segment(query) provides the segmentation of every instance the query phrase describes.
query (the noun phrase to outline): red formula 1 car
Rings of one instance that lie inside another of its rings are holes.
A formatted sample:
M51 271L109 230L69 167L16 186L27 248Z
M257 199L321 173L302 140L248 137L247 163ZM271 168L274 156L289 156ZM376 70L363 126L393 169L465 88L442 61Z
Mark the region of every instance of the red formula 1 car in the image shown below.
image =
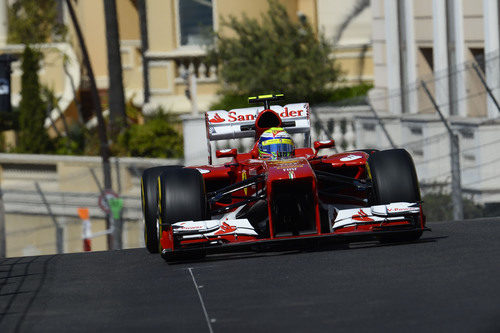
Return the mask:
M147 249L154 254L160 252L167 261L219 252L249 250L269 247L277 243L292 245L308 241L335 239L356 241L374 239L382 241L416 241L426 229L417 177L412 159L408 152L402 149L380 151L372 150L359 150L330 155L321 155L320 150L334 147L334 140L314 141L314 150L310 146L310 128L309 107L307 103L290 104L283 106L269 104L281 95L266 95L248 99L265 106L223 111L210 111L206 113L206 129L209 151L209 165L188 167L176 166L155 167L145 170L142 177L142 200L145 225L145 241ZM296 138L300 135L304 140L304 147L296 148L291 158L260 159L257 141L263 132L273 127L281 127ZM251 151L239 154L236 149L216 150L216 157L232 159L221 165L212 165L211 141L253 137L257 143Z

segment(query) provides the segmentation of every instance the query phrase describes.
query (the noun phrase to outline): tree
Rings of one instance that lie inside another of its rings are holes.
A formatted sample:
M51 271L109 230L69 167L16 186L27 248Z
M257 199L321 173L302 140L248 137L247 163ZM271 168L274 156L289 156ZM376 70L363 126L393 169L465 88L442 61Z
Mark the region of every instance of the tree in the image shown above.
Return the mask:
M58 2L53 0L16 0L8 7L8 18L9 24L8 43L15 43L29 44L38 43L43 43L52 40L63 39L66 33L66 28L64 24L58 20Z
M306 98L310 101L324 98L329 92L339 77L339 70L330 56L332 50L331 46L321 34L316 34L310 23L306 20L292 21L284 7L275 0L269 0L269 9L260 22L245 15L239 20L231 15L228 20L222 20L221 25L223 29L228 28L234 32L235 37L217 34L216 43L209 56L220 65L220 76L224 83L222 93L228 95L250 95L281 92L292 99L299 100Z
M26 45L22 58L21 98L19 106L19 132L17 150L21 152L30 153L47 153L51 148L52 144L44 126L46 115L46 106L41 97L40 92L40 85L38 76L40 53Z

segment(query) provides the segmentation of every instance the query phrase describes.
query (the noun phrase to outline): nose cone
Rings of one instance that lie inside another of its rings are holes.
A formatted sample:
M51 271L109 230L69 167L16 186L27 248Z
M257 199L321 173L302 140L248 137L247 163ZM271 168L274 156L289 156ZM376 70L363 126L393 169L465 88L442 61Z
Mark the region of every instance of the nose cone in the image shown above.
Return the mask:
M306 159L301 157L299 158L282 159L274 160L269 160L264 162L267 169L268 181L284 180L289 179L309 178L314 177L313 171Z

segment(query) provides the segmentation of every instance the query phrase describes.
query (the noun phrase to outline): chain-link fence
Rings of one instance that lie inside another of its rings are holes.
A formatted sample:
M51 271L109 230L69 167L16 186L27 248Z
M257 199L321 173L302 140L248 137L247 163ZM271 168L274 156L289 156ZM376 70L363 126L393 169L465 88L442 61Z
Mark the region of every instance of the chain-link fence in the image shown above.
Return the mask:
M88 208L92 234L96 237L91 238L91 250L108 250L106 229L110 227L107 222L108 207L102 191L102 168L98 157L47 156L37 155L0 154L2 197L5 210L5 222L7 257L15 256L75 252L83 251L82 228L82 220L77 212L79 208ZM112 166L113 188L106 197L117 197L122 200L123 208L120 213L120 218L114 221L114 225L122 228L122 248L140 247L144 246L143 233L143 226L140 197L140 178L145 168L161 165L180 164L179 160L127 158L112 158Z
M450 135L445 124L439 117L438 110L443 114L453 133L458 134L459 148L460 185L464 197L470 205L482 205L483 213L496 214L500 196L500 151L496 148L500 140L500 109L498 103L500 96L500 57L497 53L477 57L452 69L420 77L415 83L396 91L389 91L375 88L370 93L369 99L364 101L360 98L346 100L330 105L330 111L323 114L316 114L313 127L322 128L322 136L336 136L329 131L328 123L335 115L342 114L346 115L348 110L360 109L366 101L366 110L351 113L352 118L345 120L353 125L354 148L365 148L388 149L394 146L407 149L414 159L423 193L450 195L452 179L451 146ZM451 203L447 202L443 209L452 210ZM475 210L478 216L483 214Z

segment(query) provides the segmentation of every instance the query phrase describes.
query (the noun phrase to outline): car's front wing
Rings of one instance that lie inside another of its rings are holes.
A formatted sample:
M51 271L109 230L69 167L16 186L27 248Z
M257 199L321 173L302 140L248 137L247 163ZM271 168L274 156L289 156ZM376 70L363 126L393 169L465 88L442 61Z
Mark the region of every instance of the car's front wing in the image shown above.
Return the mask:
M226 216L219 220L193 221L182 221L174 224L169 228L164 229L161 237L162 255L167 256L173 253L204 251L208 253L235 251L244 251L262 246L285 244L329 239L358 241L372 239L382 234L393 234L411 231L430 230L426 227L420 203L411 203L401 202L396 203L351 209L336 210L336 215L330 223L330 232L305 235L267 238L261 238L247 219L234 219L234 213Z

